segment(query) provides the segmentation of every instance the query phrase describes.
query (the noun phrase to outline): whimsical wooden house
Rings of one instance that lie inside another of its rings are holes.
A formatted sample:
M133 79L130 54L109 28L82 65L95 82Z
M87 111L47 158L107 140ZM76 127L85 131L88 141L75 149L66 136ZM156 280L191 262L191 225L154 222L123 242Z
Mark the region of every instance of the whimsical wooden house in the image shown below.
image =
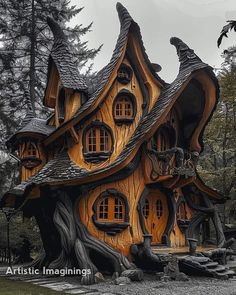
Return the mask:
M39 226L45 252L34 264L60 268L76 265L82 268L90 268L93 275L100 267L120 272L133 267L132 261L140 266L147 259L156 259L151 249L162 249L162 254L172 249L188 246L187 239L196 238L199 245L205 246L211 238L209 228L211 221L214 225L217 239L215 244L220 247L226 242L219 217L214 205L226 201L219 193L205 185L197 173L196 166L199 154L203 151L203 131L212 115L217 103L219 92L218 82L211 67L205 63L183 42L177 38L171 38L170 43L176 47L180 63L179 72L175 80L169 84L162 80L157 73L160 69L159 65L151 63L145 51L139 27L122 5L118 3L117 8L121 25L120 34L110 62L95 77L85 78L80 75L75 65L64 33L54 20L48 18L48 23L54 35L54 44L51 51L48 64L48 76L43 105L53 109L53 114L45 121L28 115L15 135L10 138L7 144L12 151L17 149L21 164L21 184L6 193L2 200L2 206L21 206L25 216L35 216ZM91 282L94 276L90 276L87 280Z

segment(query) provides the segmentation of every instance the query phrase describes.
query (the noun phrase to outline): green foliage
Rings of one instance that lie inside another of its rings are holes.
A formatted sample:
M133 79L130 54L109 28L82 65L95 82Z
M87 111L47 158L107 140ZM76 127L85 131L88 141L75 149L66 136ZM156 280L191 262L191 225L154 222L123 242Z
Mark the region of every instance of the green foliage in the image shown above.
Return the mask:
M86 66L90 69L91 62L100 49L89 49L86 42L82 41L80 38L90 31L92 23L87 26L77 25L74 27L69 27L67 23L83 9L70 5L70 0L26 0L22 1L8 0L0 0L0 73L1 77L0 86L0 129L1 133L0 144L0 151L6 151L5 140L14 133L25 114L25 111L28 107L25 95L25 88L29 88L32 107L35 112L41 116L45 117L49 112L42 104L47 75L47 66L49 53L53 42L52 34L45 19L50 16L60 23L67 36L74 54L75 62L80 70ZM17 170L17 163L7 161L6 163L0 165L0 198L5 188L9 189L14 183L12 179L14 167Z
M37 252L39 251L42 246L41 241L39 230L39 229L34 218L28 219L24 219L23 221L22 213L19 213L15 216L13 216L10 222L10 245L11 249L18 249L20 248L22 244L23 238L27 238L32 246L32 251ZM0 212L0 248L6 248L7 246L7 225L6 218L3 212L1 210Z
M207 183L219 190L227 197L231 197L231 200L227 202L225 215L229 217L233 215L231 208L236 199L235 193L236 185L236 171L235 167L236 159L236 67L233 61L228 58L225 63L218 76L221 91L220 98L217 108L211 120L206 129L204 134L205 150L203 155L201 158L199 168L200 173ZM230 222L232 222L234 218L231 219Z
M227 35L229 31L234 30L236 33L236 21L230 20L228 21L227 22L227 23L222 29L220 36L217 41L218 48L220 46L223 38L226 37L227 39L228 35Z
M66 294L63 292L54 291L52 290L44 287L38 286L28 283L17 281L10 280L2 277L1 279L0 277L0 294L3 295L59 295Z

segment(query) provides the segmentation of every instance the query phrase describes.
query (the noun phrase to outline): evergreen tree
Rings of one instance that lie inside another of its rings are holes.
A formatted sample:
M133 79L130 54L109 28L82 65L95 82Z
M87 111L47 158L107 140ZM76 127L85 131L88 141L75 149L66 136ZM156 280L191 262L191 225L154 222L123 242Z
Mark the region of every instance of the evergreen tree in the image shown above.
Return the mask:
M227 216L234 215L234 211L230 210L236 205L236 197L235 193L236 189L236 170L235 166L236 162L236 66L233 58L232 60L225 52L225 61L221 70L218 76L221 91L219 103L211 121L210 122L207 127L204 134L205 150L204 154L201 158L200 165L201 176L212 186L219 190L227 197L231 198L226 205L226 210L224 213L225 217ZM233 219L231 220L225 218L225 222L233 222ZM232 48L227 51L232 52Z
M85 27L78 25L72 28L68 27L67 23L83 9L70 6L70 1L66 0L0 0L0 64L0 72L1 76L0 89L0 119L1 129L6 129L1 141L2 147L5 138L13 131L17 124L14 124L23 113L18 111L21 110L27 105L24 99L24 88L29 85L30 94L32 105L34 111L42 110L46 111L42 106L42 99L46 80L48 56L52 43L52 37L46 21L46 16L52 16L64 28L70 43L79 69L85 66L88 61L93 59L100 49L87 49L87 42L82 42L81 37L89 31L92 24Z
M74 27L69 27L68 22L75 16L81 12L82 8L78 8L71 6L69 0L0 0L0 73L1 77L0 84L0 128L1 132L0 145L0 151L6 150L5 141L15 130L19 126L19 122L24 116L24 111L27 107L27 102L24 95L25 89L29 87L32 106L34 112L43 114L49 111L41 105L46 81L48 57L53 41L52 35L46 21L47 16L53 17L63 28L68 37L68 41L74 54L75 60L79 69L87 66L89 73L91 62L100 49L88 49L87 42L82 42L81 37L85 35L91 28L92 23L87 26L78 25ZM9 161L0 165L0 178L7 188L15 183L11 182L13 167L16 163ZM4 186L1 186L0 192L1 194Z
M221 45L222 41L222 40L225 36L227 39L229 31L234 30L236 33L236 21L234 20L228 20L226 25L222 28L221 33L217 41L218 48Z

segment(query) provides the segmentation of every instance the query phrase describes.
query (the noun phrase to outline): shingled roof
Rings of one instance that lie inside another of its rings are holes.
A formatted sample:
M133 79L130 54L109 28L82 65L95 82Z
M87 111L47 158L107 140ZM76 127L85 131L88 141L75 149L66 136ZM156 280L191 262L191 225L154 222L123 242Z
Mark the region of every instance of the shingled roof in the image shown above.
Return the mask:
M55 131L62 128L69 122L73 119L79 118L83 112L87 110L95 103L97 98L104 88L108 81L124 50L124 48L128 39L128 35L131 30L137 34L138 38L143 54L146 63L153 76L157 79L162 86L166 85L166 82L160 78L156 71L156 67L151 62L148 57L143 43L139 25L134 21L125 7L121 3L117 3L117 6L116 6L120 22L120 33L114 50L110 61L107 65L98 72L95 76L91 78L87 78L88 92L88 99L80 108L75 114L72 119L67 121L59 126Z
M45 137L49 136L55 129L55 127L53 126L47 125L47 120L42 119L38 118L31 118L31 120L29 120L23 119L24 123L27 121L26 125L17 130L15 134L8 139L6 143L7 147L9 148L15 145L15 142L18 137L20 137L31 134L35 134L36 136Z
M87 92L88 87L84 79L80 74L77 67L75 62L74 57L69 47L67 38L60 26L52 18L48 17L47 20L49 26L54 36L54 43L51 50L49 58L48 69L48 76L50 73L50 69L52 65L52 62L54 62L58 71L62 85L66 88L70 88L76 90Z
M205 63L181 40L177 38L171 38L170 42L176 47L180 62L179 72L177 78L170 84L164 84L161 93L150 112L143 117L140 122L134 133L126 145L121 153L113 163L106 167L91 171L81 168L71 161L66 151L54 159L47 163L43 169L37 174L29 179L28 183L24 188L22 192L23 193L29 188L35 185L52 184L57 184L66 185L67 181L71 184L86 177L98 175L102 175L106 171L108 171L122 163L126 158L130 156L135 149L139 148L145 139L146 135L150 130L157 129L161 123L161 117L169 107L169 110L175 102L176 98L176 94L180 91L182 86L189 80L194 73L200 70L204 70L210 77L215 84L217 99L219 94L219 87L218 82L211 67ZM119 37L117 44L121 44L116 49L110 65L107 70L105 67L99 74L104 80L108 79L109 73L111 73L111 68L114 67L112 60L117 60L121 53L121 47L125 45L124 41L127 36L129 28L133 20L121 4L118 4L118 10L121 21L121 34ZM88 101L81 109L79 112L81 112L92 104L92 101Z
M146 135L154 126L156 130L161 123L160 118L167 108L172 106L175 101L174 98L183 85L191 76L195 72L199 70L205 70L210 76L216 85L216 89L219 88L217 80L210 66L203 62L201 60L187 45L177 38L172 38L171 43L177 48L177 52L181 61L179 74L175 80L170 84L164 86L158 99L150 112L141 119L137 128L127 144L121 153L113 163L107 167L92 171L80 168L80 167L70 160L66 152L65 152L49 162L38 174L30 178L27 185L22 191L23 194L28 186L32 186L46 184L51 184L55 183L65 185L68 179L72 184L74 179L74 181L82 179L89 176L102 174L122 163L137 147L141 145ZM180 50L180 46L184 46L185 50ZM184 58L184 56L192 57L190 58ZM189 51L192 55L188 54Z
M32 106L30 96L28 89L24 89L25 96L25 100L27 105L27 109L25 117L22 120L19 125L17 130L16 131L6 142L7 147L13 149L15 148L16 139L20 136L24 134L25 135L30 133L32 134L33 133L42 137L46 137L50 135L55 129L55 127L46 124L48 120L37 118L36 119Z

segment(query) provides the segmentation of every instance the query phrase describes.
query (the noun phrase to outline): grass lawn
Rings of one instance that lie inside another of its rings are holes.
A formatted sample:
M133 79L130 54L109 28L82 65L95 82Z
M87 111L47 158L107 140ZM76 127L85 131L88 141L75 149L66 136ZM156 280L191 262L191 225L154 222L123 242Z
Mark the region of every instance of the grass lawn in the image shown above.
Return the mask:
M61 295L66 293L53 291L47 288L42 287L34 285L30 283L21 282L17 281L13 281L5 278L0 278L0 294L3 295Z

